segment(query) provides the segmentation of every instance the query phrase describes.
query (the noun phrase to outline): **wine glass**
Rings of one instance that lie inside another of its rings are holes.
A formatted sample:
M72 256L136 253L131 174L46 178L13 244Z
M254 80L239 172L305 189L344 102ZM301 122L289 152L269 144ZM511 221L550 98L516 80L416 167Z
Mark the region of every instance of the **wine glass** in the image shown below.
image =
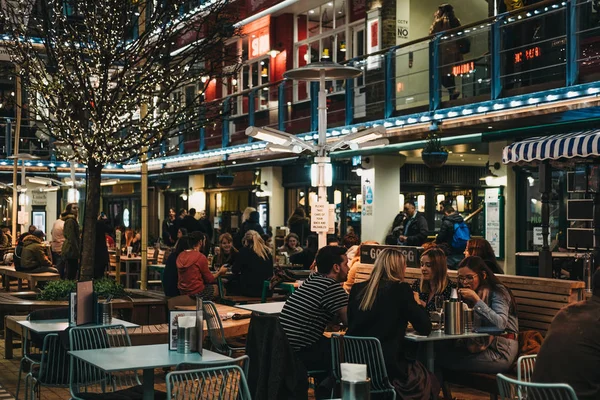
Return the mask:
M437 313L439 316L439 327L440 331L442 329L443 321L443 314L444 302L445 300L443 295L436 295L434 299L435 308Z

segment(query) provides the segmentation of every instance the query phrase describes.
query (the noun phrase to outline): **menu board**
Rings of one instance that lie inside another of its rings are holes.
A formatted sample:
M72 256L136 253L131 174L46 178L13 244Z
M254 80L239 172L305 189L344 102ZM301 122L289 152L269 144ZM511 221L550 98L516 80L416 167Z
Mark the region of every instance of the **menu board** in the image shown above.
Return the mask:
M501 248L501 206L499 192L499 188L489 188L485 190L485 239L489 242L497 257L502 257Z

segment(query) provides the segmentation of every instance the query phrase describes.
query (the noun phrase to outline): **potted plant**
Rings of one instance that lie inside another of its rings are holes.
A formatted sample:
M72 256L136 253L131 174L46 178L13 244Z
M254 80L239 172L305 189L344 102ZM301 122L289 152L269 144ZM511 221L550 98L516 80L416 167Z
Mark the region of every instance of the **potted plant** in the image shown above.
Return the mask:
M56 281L51 281L46 284L38 296L38 300L53 301L67 300L69 298L69 294L76 291L76 281L70 280L60 280ZM114 298L119 298L128 297L122 285L117 283L113 280L108 278L95 279L93 283L94 291L100 298L106 298L110 296Z
M444 165L448 158L448 153L446 148L442 145L441 140L438 136L433 133L430 133L427 138L427 141L422 151L422 159L425 164L430 168L439 168Z
M230 186L232 185L234 180L234 176L228 169L225 165L222 165L216 175L216 179L219 186Z

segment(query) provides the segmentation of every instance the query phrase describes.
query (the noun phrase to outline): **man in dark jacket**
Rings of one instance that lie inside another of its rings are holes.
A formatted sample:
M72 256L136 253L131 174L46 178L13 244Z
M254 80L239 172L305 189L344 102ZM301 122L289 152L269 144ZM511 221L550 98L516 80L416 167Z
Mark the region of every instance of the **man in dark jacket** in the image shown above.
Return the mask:
M41 230L36 230L31 234L27 235L23 240L23 248L21 256L20 270L30 273L53 272L58 273L57 269L52 267L52 263L47 254L43 244L44 234Z
M187 215L184 216L181 222L180 228L185 228L189 234L190 233L196 231L200 231L200 229L198 221L195 216L196 214L196 209L194 208L190 208Z
M573 387L579 400L595 400L600 399L600 339L600 269L595 272L593 279L593 295L587 300L571 304L559 311L554 318L537 357L532 379L535 383L566 383Z
M170 247L174 246L177 240L177 230L178 230L176 218L176 212L174 208L170 208L168 217L163 221L162 228L162 237L164 245Z
M463 258L463 255L465 248L455 248L452 244L454 236L454 228L455 224L464 222L463 218L450 204L446 204L443 209L444 217L442 218L442 222L440 230L436 238L436 244L442 248L448 258L448 267L454 269Z
M421 246L426 241L429 230L427 221L424 215L417 212L415 204L413 201L406 201L404 205L404 212L406 215L406 219L404 225L404 233L398 237L401 245L412 246Z

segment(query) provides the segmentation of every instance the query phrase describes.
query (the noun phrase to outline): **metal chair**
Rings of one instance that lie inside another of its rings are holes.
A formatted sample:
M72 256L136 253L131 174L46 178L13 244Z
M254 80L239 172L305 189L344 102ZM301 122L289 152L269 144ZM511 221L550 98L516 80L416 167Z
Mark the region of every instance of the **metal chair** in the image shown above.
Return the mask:
M577 400L577 397L572 387L566 384L561 383L545 384L526 382L515 380L507 377L501 374L497 374L497 380L499 391L500 399L505 400L511 400L516 399L523 400L527 399L544 400Z
M537 356L538 355L528 355L519 357L517 363L517 380L525 382L531 382L531 379Z
M199 369L234 365L240 367L243 371L245 376L248 376L248 371L250 359L247 355L245 355L234 359L215 362L205 363L181 363L176 366L176 371L181 371Z
M370 379L371 389L371 393L391 393L392 399L396 399L396 393L391 383L390 383L384 361L381 345L378 339L373 337L356 337L345 335L333 334L331 339L332 353L332 371L337 383L341 383L341 362L363 364L367 364L367 374Z
M38 368L41 361L42 354L40 345L43 345L43 336L27 331L24 332L22 340L22 358L20 362L19 370L18 374L15 398L18 398L20 389L21 378L23 370L25 364L29 364L29 372L33 371L33 369ZM56 319L68 319L68 315L69 311L68 307L63 307L59 308L53 308L37 310L30 313L27 317L27 321L38 321ZM37 341L41 343L36 343Z
M105 399L109 394L130 397L139 397L142 392L140 381L137 372L126 371L115 373L108 373L71 355L70 361L69 387L73 399ZM110 326L73 327L69 332L70 349L74 351L96 349L131 346L130 338L124 325L112 325Z
M215 399L224 400L250 400L251 397L244 373L240 367L231 365L218 367L184 371L178 371L169 373L166 377L167 399L182 400L204 399L209 400Z
M213 350L225 355L230 356L237 351L244 351L245 347L231 347L226 341L223 328L219 314L214 303L210 301L203 301L203 310L204 318L207 324L210 339Z
M30 399L33 400L40 386L53 387L61 387L65 388L69 386L69 357L67 349L62 344L58 333L52 333L45 336L41 356L39 367L36 371L31 371L26 375L25 382L25 400L30 392Z

